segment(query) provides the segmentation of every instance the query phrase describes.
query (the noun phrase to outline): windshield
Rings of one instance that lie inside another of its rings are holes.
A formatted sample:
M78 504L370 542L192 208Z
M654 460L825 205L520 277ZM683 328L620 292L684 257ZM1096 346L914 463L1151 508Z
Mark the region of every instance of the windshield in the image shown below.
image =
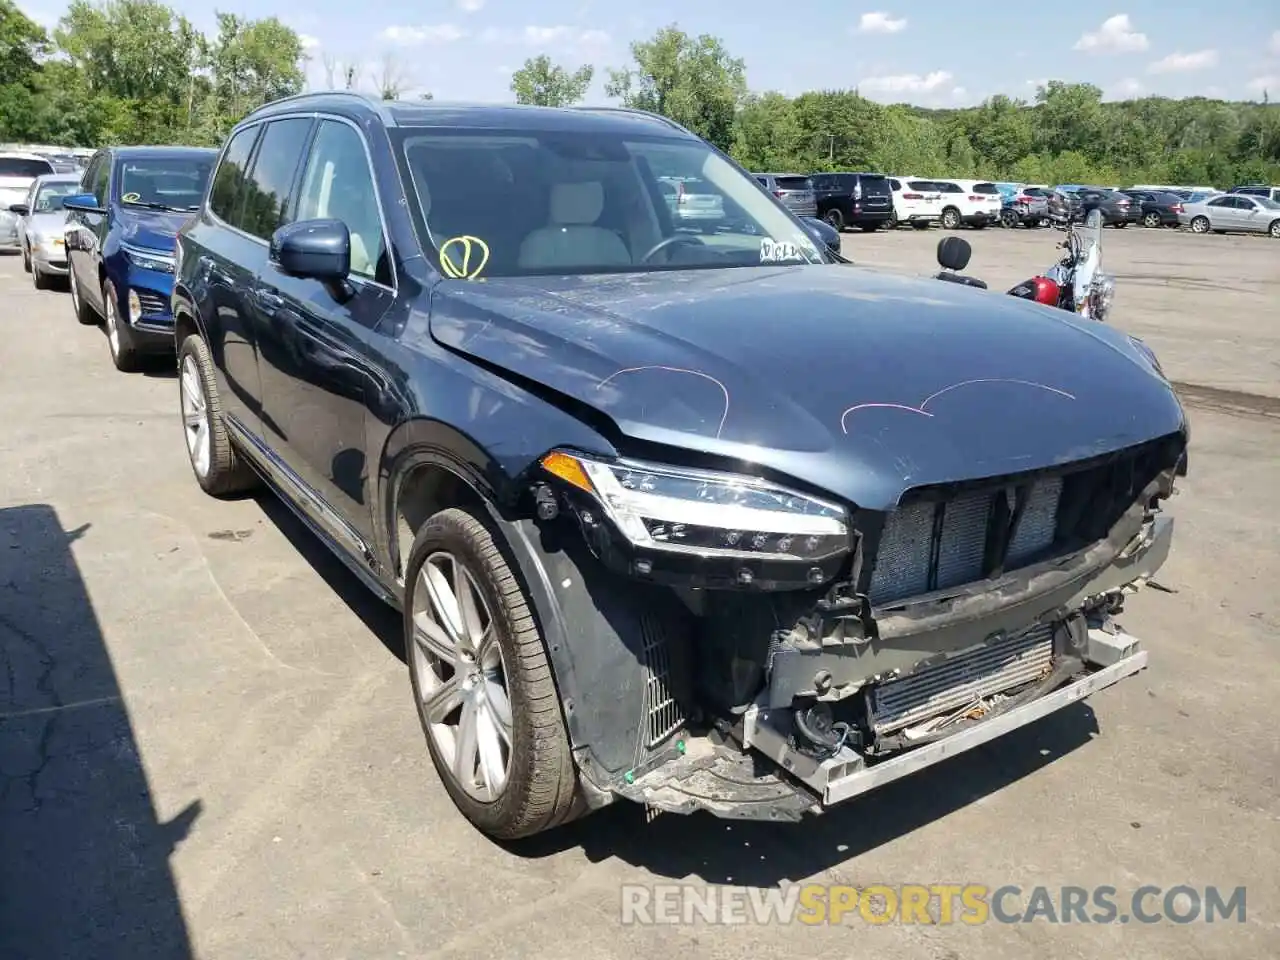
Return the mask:
M79 183L75 181L43 184L39 188L33 206L32 213L48 213L62 210L64 198L80 193Z
M409 128L396 132L401 159L417 200L424 243L446 277L471 278L552 274L574 275L826 262L811 236L761 186L703 143L685 138L624 136L608 132L430 130Z
M121 164L119 178L119 194L121 202L128 205L187 211L197 209L203 197L213 163L213 158L195 157L153 158L124 160Z

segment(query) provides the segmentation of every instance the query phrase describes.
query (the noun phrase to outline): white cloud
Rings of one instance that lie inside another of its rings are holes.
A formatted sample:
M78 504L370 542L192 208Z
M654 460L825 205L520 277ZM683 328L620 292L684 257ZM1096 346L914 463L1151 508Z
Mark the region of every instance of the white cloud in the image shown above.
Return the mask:
M1218 61L1218 53L1214 48L1188 53L1176 52L1148 65L1148 72L1154 74L1182 72L1189 72L1208 68L1216 65Z
M1135 78L1125 78L1117 82L1108 92L1115 99L1120 99L1133 97L1141 93L1144 89L1142 83Z
M917 93L931 93L947 85L954 78L950 72L939 70L926 75L906 74L865 78L858 84L859 90L888 94Z
M1149 45L1147 36L1143 33L1135 31L1127 14L1117 14L1105 20L1097 31L1084 33L1075 44L1074 49L1092 53L1114 53L1133 52L1146 50Z
M383 39L395 44L405 46L413 46L425 44L443 44L455 42L465 37L466 31L452 24L440 24L421 26L390 26L383 30L381 35Z
M1280 30L1275 30L1270 37L1269 48L1270 52L1276 56L1280 56Z
M1247 87L1253 93L1261 94L1265 92L1269 93L1273 91L1280 93L1280 75L1265 75L1253 79L1248 82Z
M597 29L583 29L562 25L549 26L529 25L517 30L507 30L491 27L484 30L480 35L481 41L487 43L519 44L531 47L569 46L571 45L600 47L608 45L612 39L607 32Z
M890 34L900 32L906 28L908 21L904 18L894 18L888 12L878 11L861 14L856 32Z
M485 4L485 0L457 0L457 5L460 10L466 13L473 13L477 12L483 8Z

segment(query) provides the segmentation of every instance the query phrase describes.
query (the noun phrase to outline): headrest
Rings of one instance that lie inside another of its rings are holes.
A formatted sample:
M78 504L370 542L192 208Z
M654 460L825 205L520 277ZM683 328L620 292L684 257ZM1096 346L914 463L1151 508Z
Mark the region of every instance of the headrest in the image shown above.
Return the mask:
M572 183L557 183L552 186L550 198L550 219L553 224L562 225L583 225L594 224L598 219L603 209L604 196L602 183L598 181L587 181Z

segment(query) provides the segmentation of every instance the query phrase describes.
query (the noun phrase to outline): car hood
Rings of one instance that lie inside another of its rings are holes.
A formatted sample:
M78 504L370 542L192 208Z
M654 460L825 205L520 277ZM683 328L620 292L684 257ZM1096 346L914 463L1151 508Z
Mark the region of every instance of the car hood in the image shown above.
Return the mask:
M26 229L30 234L58 238L63 236L66 223L66 214L64 210L32 214L27 220Z
M177 230L193 216L195 212L175 212L122 208L120 220L122 226L121 239L131 245L171 253L175 250Z
M1007 296L924 278L907 278L849 266L796 266L594 276L444 281L433 302L431 328L435 340L453 350L542 385L606 415L623 436L759 465L821 487L867 509L889 510L910 487L1012 474L1080 460L1180 431L1185 417L1171 387L1127 336L1103 325Z

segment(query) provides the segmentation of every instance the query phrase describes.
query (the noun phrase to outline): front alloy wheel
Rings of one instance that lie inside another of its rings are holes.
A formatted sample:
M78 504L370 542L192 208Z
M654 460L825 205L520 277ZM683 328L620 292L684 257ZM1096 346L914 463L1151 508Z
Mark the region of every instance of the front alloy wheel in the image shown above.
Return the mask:
M1160 215L1154 212L1149 212L1143 216L1143 223L1145 227L1152 228L1158 228L1161 224Z
M960 225L961 220L959 211L955 208L947 208L942 215L942 226L946 229L952 230L957 229Z
M414 599L415 642L410 652L426 729L451 778L472 798L488 804L497 799L506 785L510 770L513 741L511 704L507 690L506 670L491 611L472 574L455 555L440 550L430 555L419 570Z
M138 358L129 329L119 316L118 298L113 284L109 281L103 285L104 324L111 356L115 367L122 372L131 372L137 369Z
M180 378L181 396L180 401L186 442L191 464L197 478L206 479L209 472L211 443L208 412L194 355L188 352L182 359Z
M488 524L464 509L448 508L430 517L418 532L406 566L404 609L405 643L412 691L432 759L449 795L463 815L485 834L504 839L524 837L564 823L585 810L561 710L561 702L540 630L522 586L511 569Z
M1203 234L1208 232L1210 228L1210 223L1207 217L1201 216L1193 218L1190 225L1192 232L1199 234Z

